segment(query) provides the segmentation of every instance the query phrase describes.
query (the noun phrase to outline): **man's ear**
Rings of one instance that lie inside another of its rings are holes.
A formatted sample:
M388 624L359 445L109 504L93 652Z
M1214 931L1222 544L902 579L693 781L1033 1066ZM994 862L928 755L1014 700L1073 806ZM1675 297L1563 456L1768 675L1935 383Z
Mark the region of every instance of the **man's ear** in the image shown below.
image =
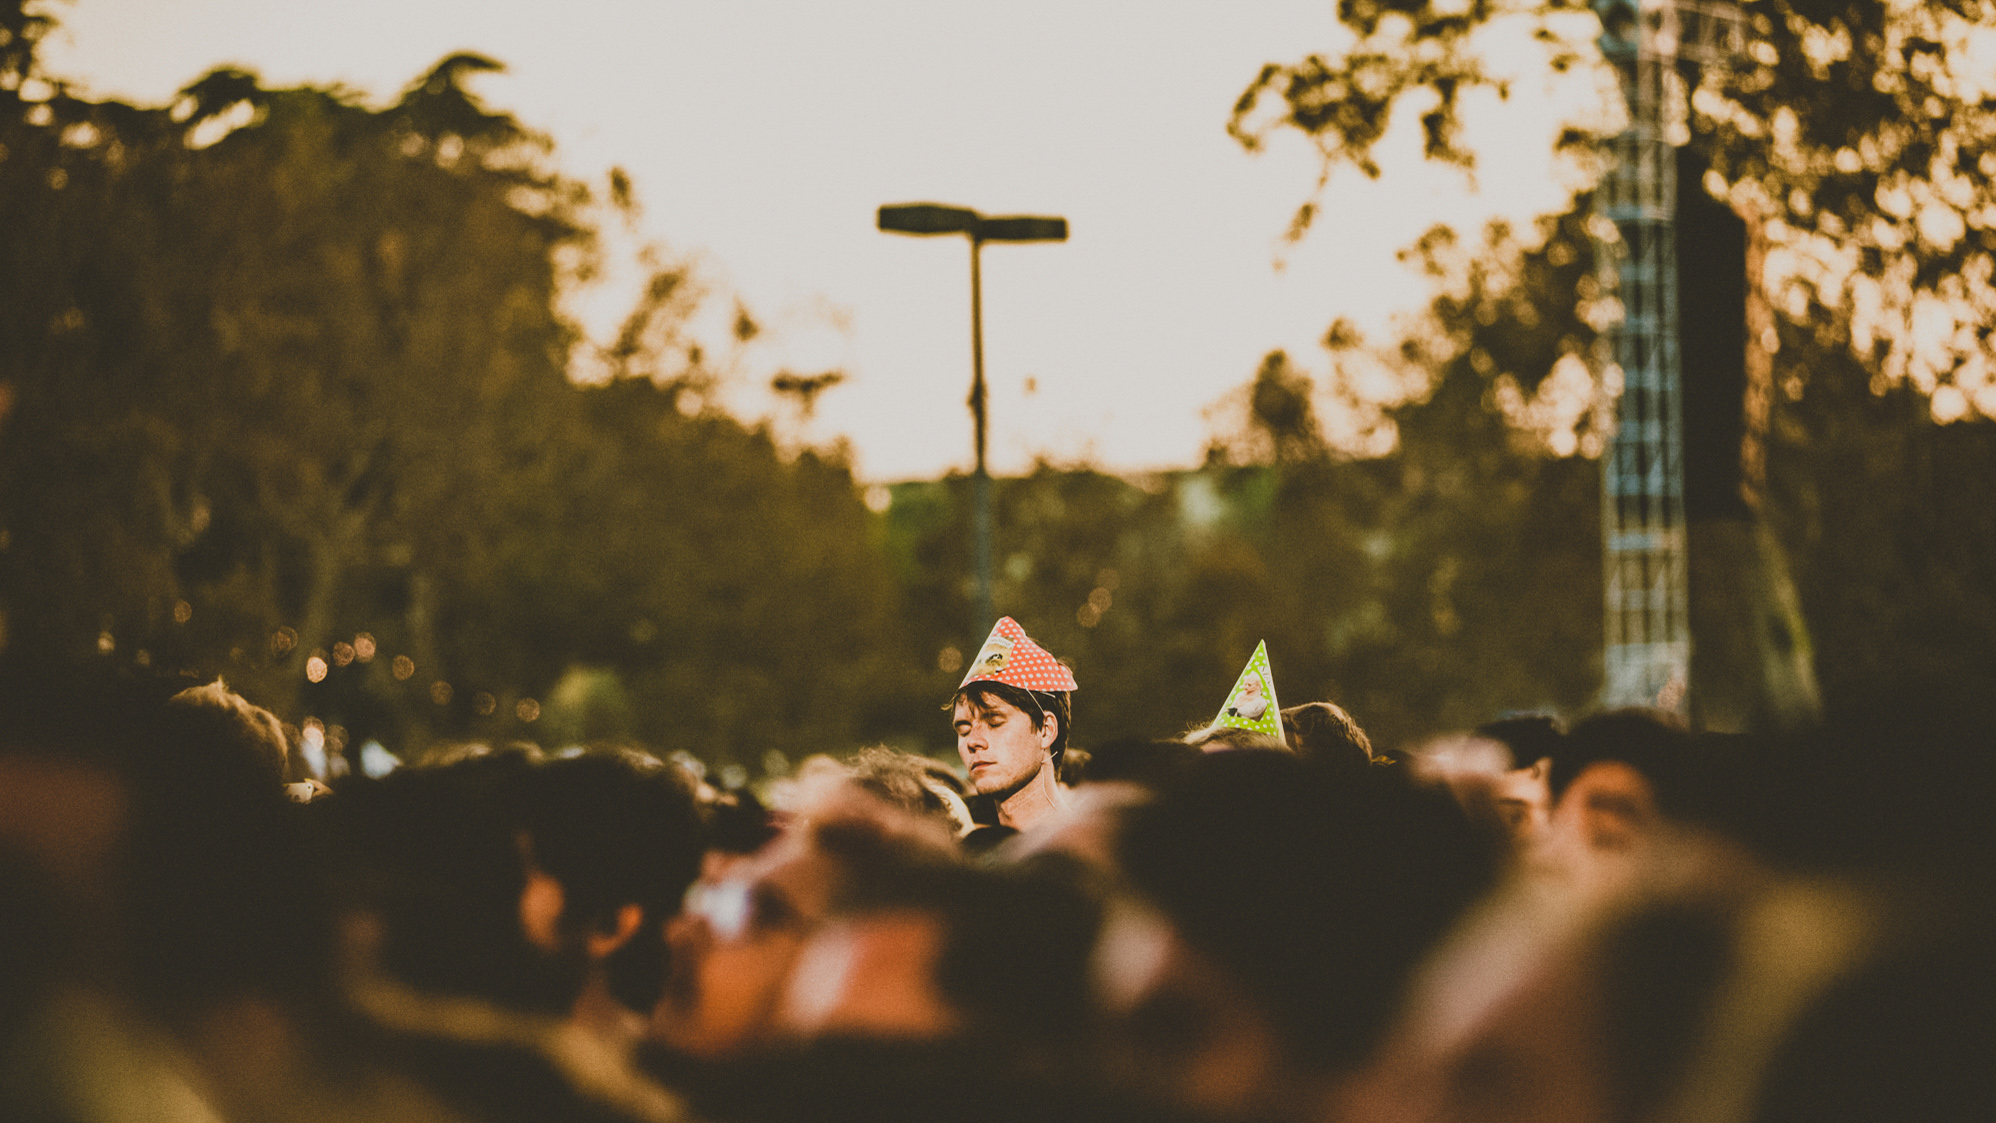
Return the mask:
M627 903L619 908L611 922L590 932L586 940L586 950L591 959L600 960L608 957L628 942L638 929L643 917L643 907L634 903Z
M1050 748L1059 735L1059 717L1049 710L1044 716L1039 731L1040 740L1043 748Z
M1589 764L1572 780L1561 799L1562 809L1573 816L1581 838L1590 850L1622 852L1633 847L1656 828L1659 821L1652 784L1639 771L1625 763L1611 760Z
M522 929L529 942L544 950L557 950L561 944L560 922L565 909L565 894L559 881L536 867L529 865L518 906L518 913Z

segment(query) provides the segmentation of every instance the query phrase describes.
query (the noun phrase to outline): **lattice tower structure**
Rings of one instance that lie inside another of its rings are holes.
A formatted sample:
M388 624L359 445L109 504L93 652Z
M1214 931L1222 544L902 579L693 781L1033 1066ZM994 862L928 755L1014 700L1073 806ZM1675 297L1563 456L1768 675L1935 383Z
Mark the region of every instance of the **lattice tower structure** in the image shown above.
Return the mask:
M1603 705L1647 705L1682 710L1687 706L1691 644L1683 464L1682 373L1679 346L1675 146L1687 141L1686 94L1702 66L1725 63L1741 54L1744 28L1737 5L1716 0L1599 0L1603 54L1616 69L1628 104L1629 127L1610 142L1612 165L1597 192L1596 211L1611 221L1619 241L1601 246L1624 312L1620 323L1605 333L1602 389L1604 569L1606 594Z

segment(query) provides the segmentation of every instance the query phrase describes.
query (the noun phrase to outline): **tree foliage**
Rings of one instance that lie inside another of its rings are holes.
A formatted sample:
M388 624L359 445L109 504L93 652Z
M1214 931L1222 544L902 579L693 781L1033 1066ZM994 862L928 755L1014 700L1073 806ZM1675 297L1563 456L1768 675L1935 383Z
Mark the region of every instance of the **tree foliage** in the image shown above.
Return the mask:
M1739 48L1717 65L1684 65L1669 76L1676 114L1664 127L1698 150L1709 176L1681 190L1710 190L1763 228L1774 247L1764 279L1783 315L1824 338L1846 343L1882 381L1906 381L1931 398L1938 420L1995 415L1996 231L1996 85L1988 78L1996 5L1975 0L1742 0ZM1487 30L1507 22L1530 22L1554 71L1601 60L1588 41L1597 31L1632 39L1637 8L1625 0L1479 0L1466 4L1428 0L1347 0L1338 12L1357 42L1342 56L1268 65L1240 97L1231 128L1251 149L1275 128L1301 131L1320 149L1326 179L1341 165L1379 175L1373 153L1397 112L1418 112L1429 157L1468 168L1475 158L1463 131L1465 97L1474 88L1509 96L1510 79L1492 72L1482 46ZM1574 126L1558 142L1583 151L1607 139L1600 127ZM1301 234L1314 212L1314 198L1300 209L1294 232Z
M598 668L630 696L635 735L722 762L855 740L868 724L868 680L894 681L900 658L872 520L841 460L780 453L766 433L699 406L697 391L718 376L677 330L696 305L685 273L662 268L608 357L613 383L585 389L568 379L580 336L559 311L562 289L592 269L597 198L588 187L553 170L549 142L478 100L467 83L498 64L470 54L447 57L380 109L333 88L270 89L239 69L213 71L161 108L79 100L35 71L33 39L48 23L11 3L0 48L0 206L11 218L0 248L0 604L9 648L54 657L88 655L231 681L295 721L313 715L346 734L417 750L438 737L531 735L541 701L576 667ZM628 181L611 202L631 206Z
M1990 78L1991 47L1996 44L1996 6L1976 0L1763 0L1749 6L1747 55L1736 68L1712 71L1691 97L1696 135L1714 164L1711 188L1765 227L1774 249L1767 279L1785 316L1827 340L1842 340L1882 382L1906 382L1931 399L1936 419L1947 421L1973 414L1996 419L1996 285L1996 189L1996 81Z
M1996 160L1987 55L1996 40L1996 7L1976 0L1744 0L1737 51L1701 67L1687 61L1666 77L1665 134L1694 151L1690 166L1711 169L1678 190L1711 193L1749 222L1766 248L1751 284L1771 299L1777 322L1753 322L1753 342L1772 362L1746 423L1748 475L1771 481L1751 526L1693 526L1693 611L1707 676L1718 657L1721 675L1780 663L1781 652L1809 651L1785 576L1792 567L1822 679L1837 687L1896 666L1988 666L1990 573L1955 547L1982 539L1990 485L1980 463L1988 424L1937 430L1928 422L1996 417L1996 385L1990 369L1996 210L1988 191ZM1463 130L1469 89L1508 96L1507 79L1485 66L1489 31L1507 22L1533 24L1553 70L1602 63L1590 38L1634 40L1638 18L1692 37L1699 27L1629 3L1550 0L1461 5L1402 0L1339 5L1356 45L1343 56L1266 66L1237 104L1233 130L1251 149L1273 129L1300 130L1319 147L1326 179L1341 166L1379 175L1372 153L1397 113L1418 113L1430 158L1468 168L1475 160ZM1484 404L1515 419L1558 415L1534 379L1566 370L1615 311L1594 267L1529 279L1530 245L1498 237L1433 269L1455 233L1437 229L1413 249L1445 294L1401 350L1441 374L1426 381L1442 402L1464 354L1490 383ZM1577 327L1550 351L1507 362L1463 332L1473 322L1537 325L1517 312L1560 317ZM1597 153L1609 128L1568 127L1558 146ZM1527 299L1523 309L1450 300L1463 287ZM1554 452L1594 445L1583 420ZM1587 199L1557 222L1581 236ZM1567 240L1574 257L1592 258L1589 238ZM1943 510L1963 527L1954 537L1936 519ZM1302 208L1293 235L1306 229L1315 199ZM1716 634L1753 626L1758 639Z

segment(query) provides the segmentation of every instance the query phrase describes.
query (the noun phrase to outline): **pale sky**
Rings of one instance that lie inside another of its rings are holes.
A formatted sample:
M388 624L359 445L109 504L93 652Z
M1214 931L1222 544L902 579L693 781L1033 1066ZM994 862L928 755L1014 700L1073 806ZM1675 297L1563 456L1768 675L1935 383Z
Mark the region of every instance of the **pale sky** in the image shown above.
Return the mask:
M824 395L809 440L848 439L865 480L929 477L971 463L968 247L962 238L913 239L876 232L874 210L883 203L927 201L1069 219L1068 243L986 247L982 285L993 471L1023 472L1037 455L1128 471L1195 465L1208 438L1211 407L1249 379L1264 353L1279 348L1320 376L1330 365L1317 340L1340 314L1384 337L1393 314L1422 305L1425 287L1393 254L1436 220L1475 224L1492 211L1523 217L1562 207L1571 185L1548 164L1549 117L1537 78L1522 84L1508 106L1483 113L1479 198L1456 171L1420 167L1407 129L1390 136L1385 180L1340 172L1319 223L1302 246L1284 249L1279 236L1317 179L1315 152L1293 133L1250 155L1224 132L1231 106L1262 65L1338 48L1333 0L1008 0L1003 4L921 0L562 0L348 0L335 4L274 0L80 0L50 6L62 25L45 45L43 67L87 95L161 104L215 65L242 65L273 85L340 83L382 104L449 52L476 50L509 67L473 82L486 102L553 136L562 169L598 183L613 164L631 172L645 209L643 236L696 260L713 290L738 295L769 331L745 356L729 402L750 418L773 409L764 385L775 370L845 370L849 381ZM626 270L574 305L594 334L605 338L634 295Z

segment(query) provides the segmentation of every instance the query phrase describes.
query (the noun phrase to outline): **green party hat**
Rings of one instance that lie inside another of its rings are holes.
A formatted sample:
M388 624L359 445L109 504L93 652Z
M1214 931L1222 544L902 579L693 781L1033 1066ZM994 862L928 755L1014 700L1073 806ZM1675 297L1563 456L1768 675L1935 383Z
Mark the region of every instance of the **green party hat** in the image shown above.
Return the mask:
M1280 740L1284 739L1279 706L1267 657L1265 640L1258 644L1218 715L1212 723L1213 727L1234 727L1260 732Z

